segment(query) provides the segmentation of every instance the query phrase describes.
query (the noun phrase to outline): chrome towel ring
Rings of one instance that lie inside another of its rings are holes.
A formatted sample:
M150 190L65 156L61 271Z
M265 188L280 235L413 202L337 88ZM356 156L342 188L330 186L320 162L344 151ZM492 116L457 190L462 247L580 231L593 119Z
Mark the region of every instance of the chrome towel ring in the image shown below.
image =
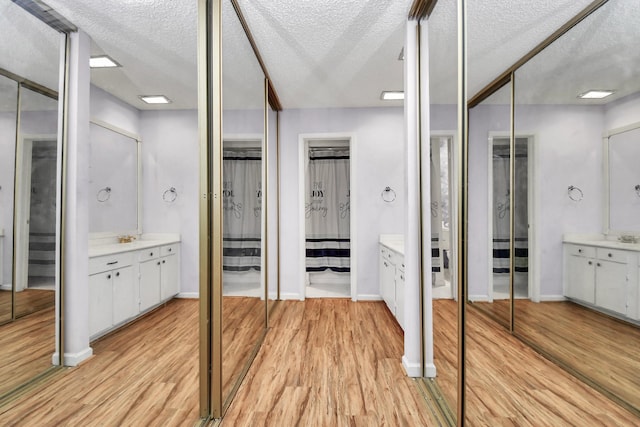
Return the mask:
M582 200L584 196L584 194L582 190L576 186L570 185L568 188L568 195L571 200L574 201L578 202Z

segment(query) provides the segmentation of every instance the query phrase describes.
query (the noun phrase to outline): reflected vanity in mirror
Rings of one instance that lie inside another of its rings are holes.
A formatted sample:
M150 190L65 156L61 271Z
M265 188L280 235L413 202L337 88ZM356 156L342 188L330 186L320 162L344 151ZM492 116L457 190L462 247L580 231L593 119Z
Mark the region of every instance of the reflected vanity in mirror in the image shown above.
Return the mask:
M60 34L37 19L12 2L4 2L0 7L0 111L0 361L0 398L52 368L52 356L56 351L56 321L55 308L59 277L58 260L59 244L58 231L60 180L61 147L58 141L58 96L56 91L58 83ZM39 46L37 53L29 49L16 49L15 46Z
M548 357L636 414L640 414L640 352L640 244L634 242L640 232L637 160L640 154L640 133L637 125L640 120L640 85L636 73L640 57L637 47L640 37L637 25L640 14L635 1L608 1L514 72L514 131L516 136L533 135L533 195L527 199L532 215L528 221L534 246L529 250L528 295L524 298L515 298L513 324L515 334ZM515 199L515 210L525 202Z

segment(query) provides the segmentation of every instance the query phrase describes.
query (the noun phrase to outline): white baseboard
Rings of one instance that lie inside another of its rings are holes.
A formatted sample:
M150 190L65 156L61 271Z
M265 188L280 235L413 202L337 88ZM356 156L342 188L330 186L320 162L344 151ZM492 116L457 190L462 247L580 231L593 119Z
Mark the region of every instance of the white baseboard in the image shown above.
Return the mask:
M188 299L199 299L199 292L181 292L175 296L177 297L175 298Z
M300 293L281 293L280 295L280 299L283 300L303 300L305 299L301 297Z
M407 360L405 355L403 355L402 360L402 364L404 369L407 374L407 376L415 378L422 377L422 375L420 363L415 362L417 363L410 362Z
M1 285L0 286L0 290L7 291L12 291L12 285L10 284L3 284Z
M486 295L470 295L469 298L470 301L475 302L489 302L489 297Z
M91 347L88 348L80 352L74 353L65 353L63 362L64 366L68 366L73 367L78 365L89 358L93 355L93 351ZM52 356L52 361L53 365L59 365L59 353L55 352Z
M428 363L425 367L425 377L430 378L435 378L436 376L436 368L434 364L432 363Z
M356 298L357 298L357 301L382 301L383 299L381 295L375 294L358 294Z
M540 298L540 302L558 302L567 300L567 298L562 295L541 295Z

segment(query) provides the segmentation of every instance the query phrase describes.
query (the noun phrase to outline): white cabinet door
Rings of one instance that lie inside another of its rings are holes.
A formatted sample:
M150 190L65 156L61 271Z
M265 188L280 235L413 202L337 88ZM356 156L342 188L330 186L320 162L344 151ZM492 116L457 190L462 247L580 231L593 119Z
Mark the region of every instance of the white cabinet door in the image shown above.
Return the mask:
M594 304L595 302L595 259L574 255L568 255L567 264L566 280L567 280L565 292L567 297Z
M625 315L627 314L627 310L628 266L625 264L603 260L597 260L596 277L596 287L595 304L600 307Z
M138 293L135 284L132 265L124 268L119 269L112 272L113 276L113 325L118 324L138 314Z
M113 294L113 276L111 271L89 275L89 335L93 336L111 327L113 323L112 316Z
M159 258L140 262L140 279L139 283L140 295L140 313L155 305L160 303L160 268L161 262Z
M388 259L381 255L380 260L380 270L381 292L382 297L385 302L392 313L396 315L395 286L395 266Z
M404 330L404 321L405 323L404 314L404 286L405 282L404 277L404 271L397 269L396 272L395 284L396 298L396 317L402 329Z
M178 262L178 254L162 257L160 258L161 266L161 289L160 287L161 295L161 300L166 300L176 295L179 291Z

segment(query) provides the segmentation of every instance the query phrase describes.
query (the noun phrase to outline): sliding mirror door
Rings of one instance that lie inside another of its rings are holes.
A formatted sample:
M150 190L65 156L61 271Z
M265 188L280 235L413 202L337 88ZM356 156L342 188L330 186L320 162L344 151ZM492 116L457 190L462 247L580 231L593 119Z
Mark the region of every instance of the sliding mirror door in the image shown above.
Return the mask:
M530 154L535 156L530 210L534 215L531 225L537 246L530 264L534 270L530 296L515 301L515 334L634 412L640 415L640 291L640 246L637 242L640 231L639 211L640 201L638 163L640 152L640 83L638 75L640 32L640 9L634 0L617 0L607 2L515 72L515 136L529 140ZM516 202L516 211L523 208L524 198Z
M56 351L56 325L55 304L59 289L59 237L61 149L58 139L58 108L57 91L59 80L61 35L14 3L5 0L0 6L0 309L0 398L52 367L52 356Z
M469 258L469 274L468 301L507 328L510 324L510 252L511 232L509 211L511 191L510 180L510 128L511 118L510 107L511 85L507 84L477 105L469 110L469 232L475 238L469 241L469 254L479 254ZM516 235L516 241L520 243L524 237Z
M222 397L225 409L230 402L253 358L266 328L264 243L265 217L263 184L265 149L265 78L231 1L222 2L222 97L223 101L222 136L223 263L222 306Z

